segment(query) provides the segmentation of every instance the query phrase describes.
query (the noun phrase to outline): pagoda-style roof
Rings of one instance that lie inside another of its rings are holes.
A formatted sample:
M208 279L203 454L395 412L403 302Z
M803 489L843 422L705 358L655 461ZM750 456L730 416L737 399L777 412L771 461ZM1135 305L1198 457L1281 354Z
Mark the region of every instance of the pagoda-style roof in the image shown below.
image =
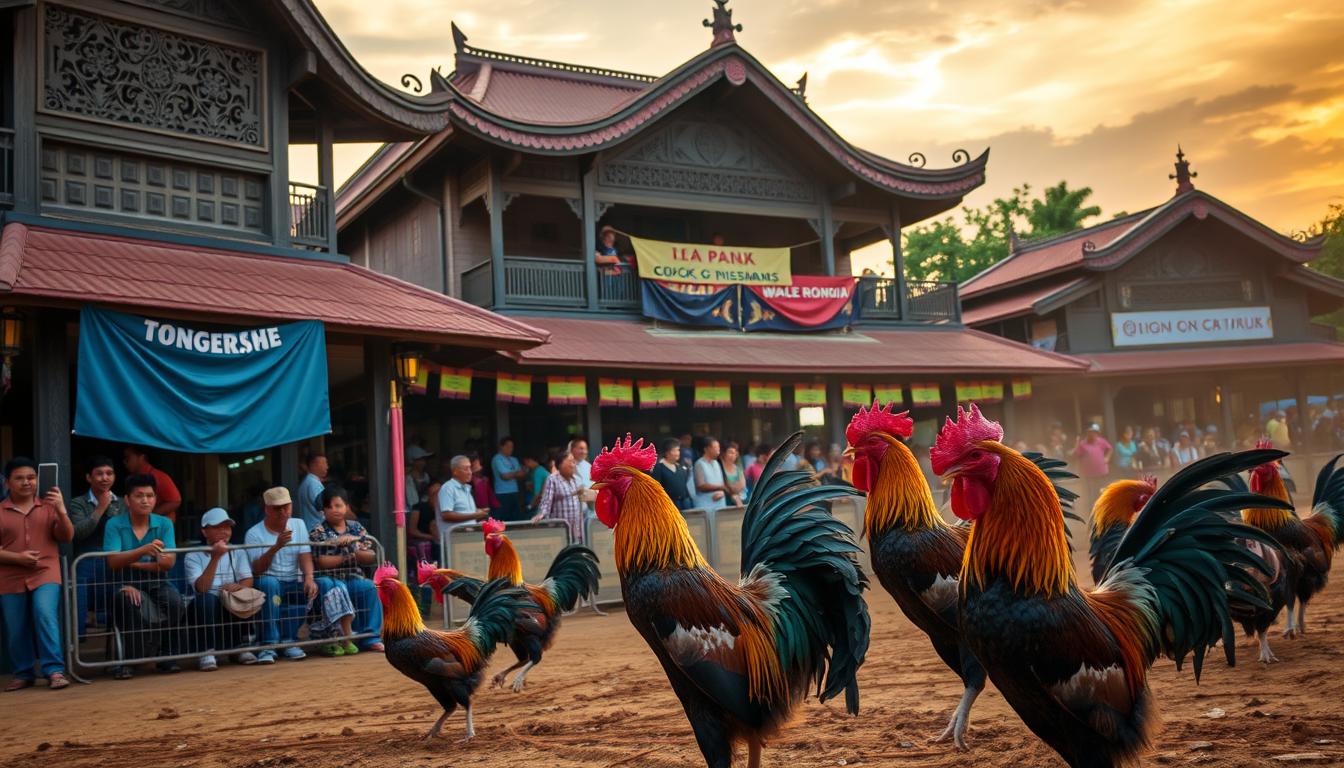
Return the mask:
M1213 196L1191 187L1160 206L1063 235L1016 246L1010 256L974 276L958 288L963 301L998 299L1006 293L1039 294L1037 281L1065 276L1112 270L1124 264L1144 248L1189 219L1219 221L1294 265L1304 264L1318 256L1324 241L1321 237L1302 241L1280 234Z

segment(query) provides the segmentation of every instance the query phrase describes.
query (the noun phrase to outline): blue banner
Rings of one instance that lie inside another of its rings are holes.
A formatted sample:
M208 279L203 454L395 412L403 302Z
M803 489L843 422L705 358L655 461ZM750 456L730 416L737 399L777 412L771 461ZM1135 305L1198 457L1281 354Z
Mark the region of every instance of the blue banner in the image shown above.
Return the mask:
M725 286L664 284L650 279L641 279L642 312L645 317L681 325L714 327L748 331L820 331L838 329L854 324L858 319L858 304L854 301L856 280L852 277L794 276L792 283L780 286L732 285Z
M331 432L324 327L318 320L247 329L204 329L182 324L87 307L81 311L74 432L78 435L190 453L241 453L300 440Z
M739 286L680 286L672 288L653 280L641 280L642 313L647 317L681 325L703 326L735 329L739 327ZM683 291L678 288L690 288L694 291Z

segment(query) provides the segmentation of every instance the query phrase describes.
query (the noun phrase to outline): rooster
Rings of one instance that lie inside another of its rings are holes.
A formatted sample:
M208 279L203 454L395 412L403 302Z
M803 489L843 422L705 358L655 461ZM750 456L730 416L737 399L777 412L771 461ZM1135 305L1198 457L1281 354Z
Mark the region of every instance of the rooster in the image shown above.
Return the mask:
M1278 547L1258 540L1236 540L1266 564L1266 571L1255 571L1267 594L1267 605L1241 601L1237 592L1230 592L1229 608L1233 619L1242 625L1247 635L1255 640L1259 650L1259 661L1265 665L1278 661L1269 644L1267 632L1285 606L1296 580L1294 566ZM1121 480L1106 486L1093 509L1091 561L1094 583L1099 583L1113 561L1115 552L1134 518L1157 489L1157 478L1149 476L1141 480ZM1229 490L1249 494L1250 490L1238 474L1231 474L1216 481Z
M1218 512L1258 504L1283 504L1261 497L1227 491L1196 491L1209 481L1283 455L1272 450L1216 455L1187 466L1151 497L1116 549L1115 561L1095 590L1083 591L1077 584L1057 501L1048 480L1036 465L999 441L1003 429L973 409L947 421L930 452L934 471L952 482L953 513L974 521L961 571L960 621L963 640L1023 722L1073 768L1108 768L1135 764L1156 720L1146 672L1160 653L1181 662L1193 651L1196 680L1207 648L1222 638L1229 663L1235 662L1225 583L1240 591L1243 601L1263 600L1263 588L1251 573L1265 565L1233 539L1269 540L1261 531L1224 519Z
M384 612L382 636L388 662L401 673L424 686L445 710L424 739L428 741L436 737L447 719L458 706L465 707L467 741L474 737L471 696L481 683L482 673L497 644L506 641L513 633L515 624L524 613L537 608L523 589L514 586L504 579L495 579L482 587L463 628L453 631L440 631L427 628L421 620L419 609L412 594L400 580L395 565L385 564L375 571L375 584Z
M579 599L595 594L599 585L598 559L593 551L580 545L568 545L556 555L541 585L528 585L523 582L521 561L510 540L503 534L506 524L492 518L483 523L486 554L490 558L487 579L504 579L526 591L539 610L522 616L509 643L517 659L515 664L495 675L491 685L502 686L509 672L521 668L512 681L513 692L521 692L529 669L540 663L543 653L550 648L560 624L562 612L572 611ZM450 593L473 605L484 585L482 581L453 570L436 568L433 564L421 561L418 571L419 582Z
M1253 469L1250 475L1250 490L1272 497L1285 503L1285 507L1249 508L1242 511L1243 521L1267 533L1277 541L1290 563L1289 568L1296 574L1287 598L1287 627L1283 634L1288 637L1305 634L1305 612L1308 601L1325 587L1335 551L1344 541L1344 469L1336 466L1343 455L1338 455L1321 468L1317 477L1312 502L1312 513L1305 518L1299 518L1293 513L1290 499L1276 461L1268 461ZM1262 441L1259 446L1268 446L1268 441Z
M798 444L802 433L796 433L774 452L754 489L742 523L741 581L733 582L715 573L699 551L682 516L660 485L647 474L657 459L653 446L627 437L599 455L592 468L598 518L614 531L614 555L628 617L661 663L683 707L708 768L729 768L735 742L747 742L750 768L758 768L763 741L778 730L813 685L823 702L844 691L848 712L857 715L859 700L856 674L868 649L870 621L862 593L867 581L858 567L852 531L818 504L857 492L846 486L817 486L810 471L779 471L780 464Z
M864 525L875 575L911 622L928 636L941 660L962 679L964 693L945 730L933 741L941 742L952 739L956 748L964 751L970 710L985 684L985 670L962 643L958 626L959 576L970 526L947 524L939 513L930 488L915 457L903 440L911 438L913 423L907 412L893 413L893 406L874 403L872 409L860 408L845 431L854 460L853 485L868 494ZM1032 454L1033 461L1055 480L1073 476L1061 469L1063 463ZM1062 506L1070 504L1077 496L1066 489L1056 487Z

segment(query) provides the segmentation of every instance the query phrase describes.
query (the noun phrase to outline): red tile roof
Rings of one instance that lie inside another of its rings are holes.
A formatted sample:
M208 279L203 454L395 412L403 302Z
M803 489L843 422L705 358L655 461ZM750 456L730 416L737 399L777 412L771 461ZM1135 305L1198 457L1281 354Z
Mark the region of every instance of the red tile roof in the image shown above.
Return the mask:
M1315 341L1192 348L1188 347L1166 349L1083 354L1079 353L1074 356L1091 362L1091 374L1098 375L1151 373L1229 368L1266 367L1291 364L1337 364L1344 361L1344 344L1326 341Z
M487 110L502 117L527 123L559 125L586 123L608 115L648 88L649 83L633 81L627 83L576 79L572 76L556 76L543 71L529 72L514 71L496 65L486 75L477 70L456 76L452 82L465 94L470 95ZM484 88L484 94L474 93L481 84Z
M1060 271L1066 268L1082 264L1085 256L1084 243L1089 241L1097 248L1104 247L1132 229L1142 218L1141 214L1109 222L1038 243L1028 243L1008 258L979 273L961 285L958 290L962 298L972 297L1007 284Z
M1085 362L1066 356L1037 350L1021 344L965 328L945 327L862 331L846 334L807 334L751 333L655 328L641 321L593 320L562 318L527 318L529 322L552 332L550 344L513 355L522 365L592 369L619 369L705 371L786 374L809 374L1068 373L1084 370Z
M1046 282L1019 293L1006 294L992 298L971 308L962 308L962 322L971 326L984 324L1030 312L1034 312L1036 304L1052 297L1072 290L1084 282L1087 278L1078 277Z
M0 294L237 318L315 319L339 329L349 329L368 334L492 349L524 349L546 342L546 331L349 263L297 257L272 256L8 223L0 236Z

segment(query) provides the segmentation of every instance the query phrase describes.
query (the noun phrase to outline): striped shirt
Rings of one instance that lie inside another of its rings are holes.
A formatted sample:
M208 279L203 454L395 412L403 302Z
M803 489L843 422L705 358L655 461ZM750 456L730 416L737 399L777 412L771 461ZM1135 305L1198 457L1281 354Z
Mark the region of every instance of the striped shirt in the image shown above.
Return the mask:
M558 472L548 477L543 487L537 506L537 515L543 518L550 518L563 520L569 528L571 542L582 542L585 511L583 503L576 494L583 488L582 480L576 475L568 479Z

